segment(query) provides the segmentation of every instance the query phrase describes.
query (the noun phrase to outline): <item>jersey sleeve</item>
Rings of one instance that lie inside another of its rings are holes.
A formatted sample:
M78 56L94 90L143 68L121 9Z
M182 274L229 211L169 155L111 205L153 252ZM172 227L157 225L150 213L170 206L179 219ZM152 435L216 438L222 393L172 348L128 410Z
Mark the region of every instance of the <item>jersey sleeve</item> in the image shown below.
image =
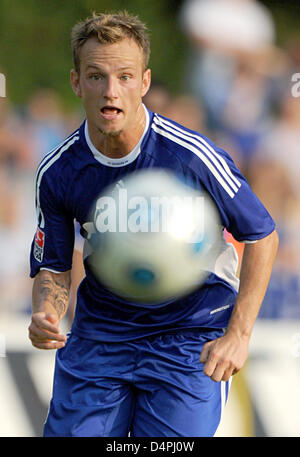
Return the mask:
M275 223L271 216L263 204L253 191L250 186L247 180L236 166L229 154L225 151L217 147L210 141L202 138L198 156L194 154L195 167L198 171L202 183L215 202L220 215L222 224L233 236L237 241L244 242L253 242L263 238L270 234L275 228Z
M36 195L37 229L31 245L30 260L30 276L33 277L42 269L47 269L58 273L70 270L72 266L72 259L74 243L74 223L72 215L66 210L63 204L63 197L62 192L59 188L59 179L44 174L39 183L39 175L37 176L36 189Z

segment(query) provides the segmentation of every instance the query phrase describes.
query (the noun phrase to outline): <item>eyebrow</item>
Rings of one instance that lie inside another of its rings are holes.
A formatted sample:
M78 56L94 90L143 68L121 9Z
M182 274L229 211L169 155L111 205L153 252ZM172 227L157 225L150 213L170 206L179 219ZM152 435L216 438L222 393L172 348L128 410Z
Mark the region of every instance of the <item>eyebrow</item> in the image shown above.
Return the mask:
M93 64L89 64L86 68L87 70L90 69L94 69L100 71L105 71L100 67L98 66ZM132 70L136 68L132 66L122 66L124 67L120 67L116 70L119 71Z
M89 64L86 68L86 70L90 69L99 70L97 71L101 71L103 70L99 67L95 65L90 64L90 66Z

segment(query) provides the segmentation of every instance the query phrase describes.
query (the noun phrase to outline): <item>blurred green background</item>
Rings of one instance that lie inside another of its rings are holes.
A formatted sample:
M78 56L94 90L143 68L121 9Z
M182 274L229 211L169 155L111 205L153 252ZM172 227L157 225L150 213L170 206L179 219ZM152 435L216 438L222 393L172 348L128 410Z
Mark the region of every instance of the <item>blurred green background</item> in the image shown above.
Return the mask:
M1 42L0 53L1 71L6 74L8 96L15 103L25 102L30 93L40 87L48 87L55 88L63 97L67 104L77 103L69 85L69 72L72 65L70 42L70 34L72 25L90 15L91 11L101 12L110 11L126 10L139 16L150 28L152 45L151 66L155 75L167 83L171 90L177 90L180 83L180 75L184 62L185 40L178 29L177 10L182 2L176 0L150 1L129 0L125 1L119 0L112 1L104 0L49 0L0 0L0 38Z
M31 92L41 87L55 88L62 97L68 107L72 107L78 103L69 86L69 72L72 65L70 45L70 32L74 23L87 17L93 10L98 12L126 10L139 16L150 28L152 50L150 63L154 77L166 83L172 92L180 91L182 83L182 70L185 62L186 46L186 38L181 32L178 21L178 12L183 0L75 0L0 0L0 71L6 75L7 83L7 93L11 101L16 104L22 104L26 102ZM264 2L272 11L277 28L278 36L278 44L284 45L291 35L297 32L300 13L299 1L287 0L282 1L270 0Z

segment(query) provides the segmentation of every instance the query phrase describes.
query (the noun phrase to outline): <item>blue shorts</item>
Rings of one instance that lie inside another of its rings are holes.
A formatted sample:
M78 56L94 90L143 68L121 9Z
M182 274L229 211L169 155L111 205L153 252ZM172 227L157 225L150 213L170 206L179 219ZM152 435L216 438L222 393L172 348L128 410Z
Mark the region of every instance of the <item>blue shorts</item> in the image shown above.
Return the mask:
M129 433L135 437L210 437L214 435L220 421L222 411L228 396L228 382L215 382L203 373L203 364L198 361L203 344L222 335L222 331L209 331L189 330L149 337L133 341L118 343L105 343L80 338L73 334L70 335L65 347L57 351L54 379L53 394L44 430L44 436L109 437L127 437Z

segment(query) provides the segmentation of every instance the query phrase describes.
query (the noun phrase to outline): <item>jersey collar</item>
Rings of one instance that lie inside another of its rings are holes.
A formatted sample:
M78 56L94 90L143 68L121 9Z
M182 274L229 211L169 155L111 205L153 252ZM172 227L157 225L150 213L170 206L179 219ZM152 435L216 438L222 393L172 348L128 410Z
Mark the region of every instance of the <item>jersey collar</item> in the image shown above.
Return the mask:
M144 105L143 106L146 116L146 123L144 131L139 141L132 151L124 157L118 158L112 158L108 157L103 154L95 147L90 138L88 130L88 124L85 120L84 131L86 142L92 153L95 159L102 164L107 166L114 167L121 167L129 164L133 162L137 158L141 151L141 145L145 135L149 127L150 120L148 111Z

